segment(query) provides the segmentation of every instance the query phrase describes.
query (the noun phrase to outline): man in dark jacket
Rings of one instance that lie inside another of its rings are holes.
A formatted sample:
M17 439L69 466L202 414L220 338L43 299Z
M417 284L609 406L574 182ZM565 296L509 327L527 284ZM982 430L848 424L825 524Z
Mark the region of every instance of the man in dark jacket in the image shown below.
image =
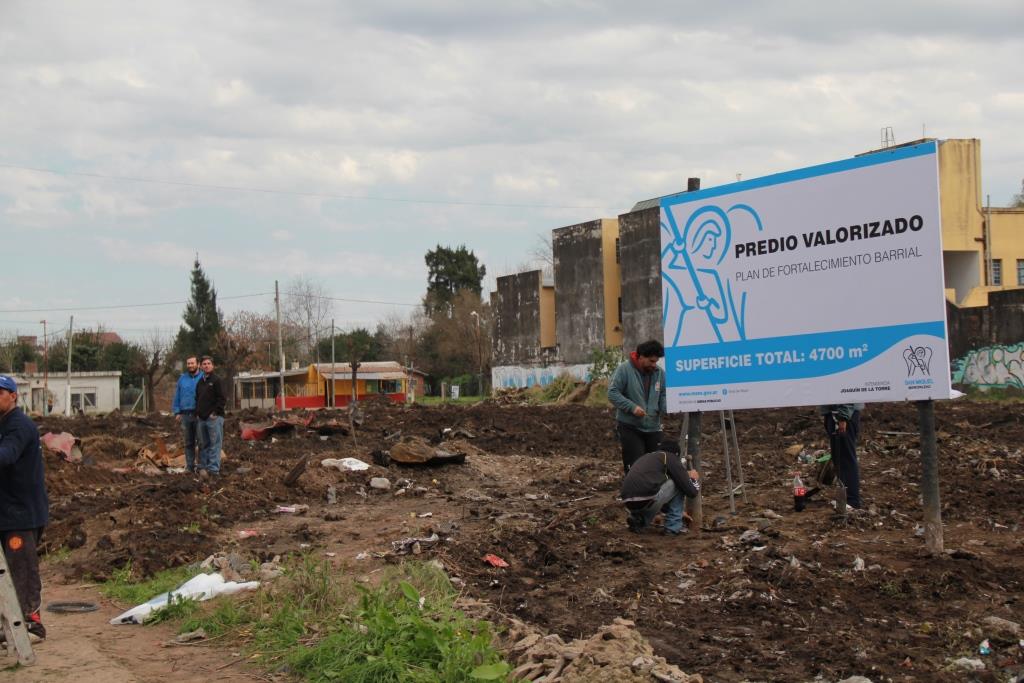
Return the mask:
M184 449L186 460L186 467L189 472L196 472L197 441L197 419L195 411L196 387L202 376L199 366L198 360L195 356L191 356L186 359L186 372L182 373L177 381L175 393L172 403L172 410L177 421L181 424L184 443Z
M847 503L851 508L860 509L863 505L860 493L859 466L856 450L860 428L860 419L864 404L840 404L820 406L819 413L823 415L825 430L830 439L835 441L836 448L833 457L837 458L836 469L838 477L846 489Z
M220 457L223 440L223 427L226 402L226 395L221 379L214 374L214 365L211 357L203 356L201 363L202 377L196 385L196 413L201 444L200 453L199 473L200 477L218 476L220 472Z
M40 620L41 588L37 550L37 544L48 521L48 498L45 486L44 469L38 429L17 405L17 385L11 377L0 375L0 539L29 634L40 639L45 638L46 632Z
M639 344L628 360L618 366L609 382L608 399L616 408L616 431L621 445L624 472L628 472L634 461L644 454L655 450L663 437L661 419L666 412L665 372L656 364L664 355L663 345L656 339Z
M659 450L645 454L635 461L623 480L620 497L630 513L627 522L631 531L640 532L649 526L657 513L665 508L664 534L677 535L685 531L683 524L683 496L696 497L699 491L699 473L695 470L688 471L683 468L678 444L673 441L663 441L659 446Z

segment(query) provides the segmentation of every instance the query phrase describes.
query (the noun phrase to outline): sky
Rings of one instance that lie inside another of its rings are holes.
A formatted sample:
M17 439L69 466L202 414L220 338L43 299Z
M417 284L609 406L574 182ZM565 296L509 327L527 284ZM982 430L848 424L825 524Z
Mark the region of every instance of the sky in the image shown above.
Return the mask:
M636 201L684 190L688 176L700 177L703 188L849 157L878 147L887 126L898 144L923 137L981 139L983 191L996 207L1009 203L1024 179L1024 77L1024 3L1014 0L846 3L652 0L644 3L540 0L494 3L449 0L240 2L173 2L2 0L0 4L0 237L5 245L6 295L0 306L0 333L41 334L44 318L50 332L101 325L129 339L176 331L189 290L189 272L196 255L217 289L223 311L273 312L273 289L305 276L330 292L337 327L371 326L388 314L409 315L428 284L423 254L433 247L467 245L487 267L486 290L497 277L531 267L540 237L555 228L627 212Z

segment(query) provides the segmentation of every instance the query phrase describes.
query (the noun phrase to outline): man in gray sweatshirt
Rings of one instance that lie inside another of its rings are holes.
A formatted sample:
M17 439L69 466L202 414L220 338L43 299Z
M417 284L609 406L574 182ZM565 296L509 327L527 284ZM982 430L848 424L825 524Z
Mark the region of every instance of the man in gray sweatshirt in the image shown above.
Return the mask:
M656 450L663 437L661 418L666 412L665 372L658 366L659 359L665 356L663 345L658 340L649 340L638 345L636 351L630 354L630 358L618 366L609 382L608 399L616 408L616 432L621 445L624 472L628 472L633 463L644 454Z

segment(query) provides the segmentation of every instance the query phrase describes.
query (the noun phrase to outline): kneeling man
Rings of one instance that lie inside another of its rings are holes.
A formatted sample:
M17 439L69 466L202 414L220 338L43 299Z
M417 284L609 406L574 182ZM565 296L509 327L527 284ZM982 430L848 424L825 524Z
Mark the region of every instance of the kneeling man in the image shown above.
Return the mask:
M678 444L673 441L663 441L659 446L659 450L642 455L630 468L623 481L620 496L629 511L628 525L631 531L639 532L649 527L656 514L665 507L664 534L677 535L685 531L683 524L683 496L696 497L699 491L699 473L695 470L686 471L683 467Z

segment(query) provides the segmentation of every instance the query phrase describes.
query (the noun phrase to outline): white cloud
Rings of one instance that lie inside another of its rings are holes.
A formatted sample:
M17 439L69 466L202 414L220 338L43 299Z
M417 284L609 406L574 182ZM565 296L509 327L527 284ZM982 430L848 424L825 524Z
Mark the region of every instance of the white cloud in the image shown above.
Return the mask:
M289 241L293 239L292 233L287 230L281 229L272 232L270 237L276 241Z

